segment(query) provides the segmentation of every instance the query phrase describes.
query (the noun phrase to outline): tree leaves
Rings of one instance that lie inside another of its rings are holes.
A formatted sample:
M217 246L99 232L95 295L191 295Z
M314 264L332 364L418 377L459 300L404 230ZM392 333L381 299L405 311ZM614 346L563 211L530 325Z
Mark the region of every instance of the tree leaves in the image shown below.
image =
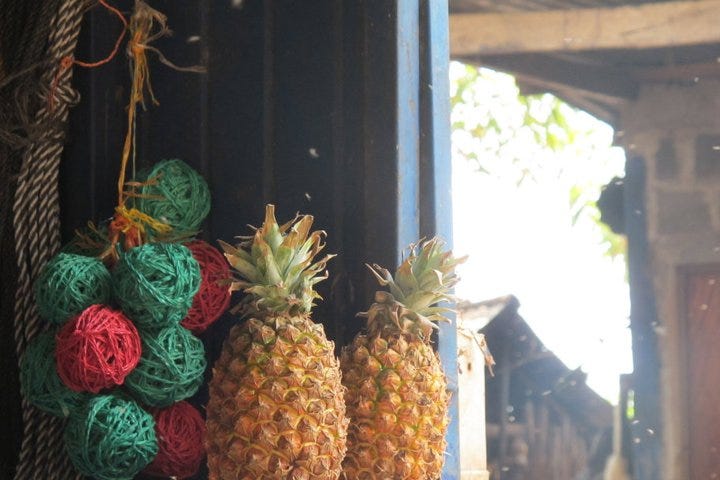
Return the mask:
M609 149L610 145L602 145L598 138L597 126L601 122L550 94L522 95L512 75L454 62L451 66L451 113L453 148L453 157L469 161L481 172L521 186L525 182L535 182L561 178L569 178L563 185L567 188L570 211L570 222L574 225L582 221L593 222L600 243L610 257L624 256L624 238L616 234L600 221L600 213L596 204L603 182L601 169L589 165L608 162L604 149ZM577 174L588 164L587 173Z

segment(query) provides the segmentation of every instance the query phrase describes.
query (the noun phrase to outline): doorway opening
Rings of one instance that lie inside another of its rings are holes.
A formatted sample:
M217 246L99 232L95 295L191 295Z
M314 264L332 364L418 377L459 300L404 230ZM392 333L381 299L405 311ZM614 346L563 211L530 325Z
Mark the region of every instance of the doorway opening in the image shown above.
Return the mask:
M457 254L470 256L460 271L462 280L455 291L460 301L460 326L476 333L516 302L516 319L504 329L519 342L527 342L528 334L539 343L543 360L552 357L565 367L538 390L540 374L531 369L514 373L536 377L524 385L506 385L507 393L487 391L489 463L497 456L495 468L508 468L506 459L516 454L521 462L541 461L544 456L528 450L528 445L518 445L516 440L527 436L506 434L528 420L526 398L552 396L565 380L586 384L599 399L615 405L619 397L620 375L632 372L632 358L625 239L602 223L597 201L605 184L623 181L625 158L623 149L612 145L616 134L609 125L547 93L522 95L512 75L455 62L450 67L452 108L454 247ZM575 455L574 465L544 466L550 478L572 478L588 469L596 448L609 449L609 420L607 427L585 432L583 425L569 425L586 441L583 450ZM598 412L578 398L572 412L563 412L563 405L549 407L559 425L579 417L591 417ZM498 362L497 369L526 369L535 359L506 358L510 365ZM491 401L506 401L499 418L492 419ZM512 405L512 391L519 391L525 405ZM493 473L492 478L513 478L510 471ZM503 430L504 445L492 440L499 435L493 428ZM494 354L507 346L488 344ZM577 444L568 433L560 443ZM562 475L552 468L566 469Z

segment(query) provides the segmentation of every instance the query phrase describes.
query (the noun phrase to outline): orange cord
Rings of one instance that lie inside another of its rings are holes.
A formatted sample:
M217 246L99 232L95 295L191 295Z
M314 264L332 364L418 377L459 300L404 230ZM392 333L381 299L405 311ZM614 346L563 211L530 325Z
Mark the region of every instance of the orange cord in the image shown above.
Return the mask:
M100 4L113 13L120 19L123 25L122 31L116 42L114 47L110 55L103 59L96 62L88 63L77 60L73 60L74 63L82 67L91 68L98 67L111 61L118 53L120 46L128 28L128 23L123 14L116 8L110 5L104 0L98 0L99 5Z
M50 91L48 95L48 108L51 112L54 108L54 104L56 93L60 78L73 64L87 68L93 68L98 67L110 62L117 54L128 29L128 23L123 14L116 8L110 5L104 0L98 0L98 3L116 15L122 21L123 28L117 40L111 53L105 58L96 62L84 62L76 59L71 55L66 56L61 59L58 71L53 80Z
M109 62L116 56L127 32L130 36L127 48L131 69L131 88L127 114L127 131L123 147L118 182L118 206L108 228L110 245L98 256L111 266L119 257L116 245L122 238L124 250L143 244L147 239L146 226L160 234L168 234L173 229L168 225L126 205L126 199L134 197L142 197L135 190L136 186L153 183L157 179L150 179L140 184L136 182L125 183L127 165L134 147L134 131L138 103L145 108L145 90L153 104L158 104L152 89L147 54L148 50L155 52L159 57L161 62L177 70L183 71L204 72L204 67L178 67L166 59L159 50L148 44L154 40L170 32L166 25L166 16L152 8L142 0L135 0L134 10L128 21L119 10L102 0L98 0L99 3L119 17L123 24L123 29L110 56L97 62L89 63L75 60L71 55L62 59L50 93L49 104L51 109L58 82L61 75L74 64L89 68L97 67ZM126 185L131 188L125 190Z

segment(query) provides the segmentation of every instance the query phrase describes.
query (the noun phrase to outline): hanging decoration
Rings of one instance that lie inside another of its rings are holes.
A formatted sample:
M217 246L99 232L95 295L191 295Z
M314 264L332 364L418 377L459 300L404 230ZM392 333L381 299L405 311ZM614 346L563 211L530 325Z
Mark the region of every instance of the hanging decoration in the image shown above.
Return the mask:
M163 329L158 334L144 335L142 346L143 351L139 365L129 375L125 384L134 397L146 405L157 407L166 407L178 401L183 400L195 394L202 383L207 364L202 342L182 326L176 325Z
M40 334L27 348L20 365L20 370L22 393L34 405L45 412L58 417L65 418L82 406L89 397L88 393L72 391L61 380L55 367L55 351L56 347L55 334L55 328Z
M181 160L177 159L160 161L148 173L140 173L141 185L140 194L137 199L138 209L168 225L176 232L189 233L195 232L210 211L210 192L206 180Z
M140 336L135 326L122 312L103 305L93 305L65 325L57 335L57 342L55 354L58 374L68 388L77 392L86 392L97 393L104 389L123 384L125 378L138 364L141 351Z
M131 249L122 255L112 273L115 296L123 310L141 329L154 330L178 324L187 314L200 285L201 278L199 265L188 248L180 244L164 243L149 243Z
M203 241L197 240L186 244L193 256L200 266L201 282L198 292L195 296L191 307L181 325L197 334L202 333L227 310L231 296L228 286L231 276L229 266L223 255L215 248Z
M184 479L194 476L198 471L204 456L204 445L206 430L204 420L199 411L187 402L181 401L165 409L155 411L153 415L155 422L156 436L158 440L158 453L154 460L142 473L155 477Z
M61 324L93 304L108 304L112 292L110 273L105 266L99 259L70 253L60 253L47 263L43 269L35 285L35 292L38 312L41 317L54 324Z
M76 468L82 473L100 480L130 480L151 462L157 454L158 450L157 438L155 432L155 423L151 415L132 400L115 394L97 396L89 400L81 411L71 416L65 431L65 440L68 454Z
M34 339L23 356L21 377L25 397L37 407L53 415L68 419L64 436L68 457L80 473L101 480L131 479L144 468L148 474L185 479L196 472L204 456L204 421L200 413L183 400L195 394L202 383L207 365L203 343L190 332L201 333L226 310L229 302L229 269L218 249L194 238L210 210L210 190L204 178L180 159L162 160L133 179L126 179L129 164L135 172L135 130L138 105L158 104L151 86L147 55L152 52L163 63L179 71L202 71L200 67L179 68L166 59L151 43L169 33L166 17L143 1L136 0L129 20L104 0L98 1L121 18L126 28L108 58L90 65L65 57L61 67L103 65L115 55L125 37L129 37L127 48L132 79L127 114L127 131L120 159L117 205L109 222L97 226L91 223L45 266L34 287L37 308L50 330ZM51 109L55 97L52 91L47 102Z

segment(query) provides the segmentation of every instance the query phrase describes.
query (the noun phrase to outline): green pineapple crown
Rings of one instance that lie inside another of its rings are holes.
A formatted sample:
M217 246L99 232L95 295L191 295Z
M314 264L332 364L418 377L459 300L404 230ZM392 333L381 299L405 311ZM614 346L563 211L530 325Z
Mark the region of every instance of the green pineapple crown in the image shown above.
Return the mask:
M368 317L368 328L371 334L386 328L396 328L404 332L413 333L428 341L433 329L437 327L434 322L449 321L444 314L450 310L437 305L442 302L454 300L449 291L460 281L455 272L456 266L464 262L468 257L454 258L450 250L444 250L444 243L436 237L428 241L410 245L407 257L398 268L394 275L388 270L376 264L368 267L381 285L388 287L389 291L376 291L375 302L368 311L359 315Z
M314 289L314 285L327 278L326 264L335 255L328 255L315 262L314 258L324 247L325 231L310 231L314 218L309 215L298 215L292 220L282 225L277 224L274 205L267 204L264 223L252 236L240 237L241 243L236 247L220 242L229 263L239 275L232 283L231 290L242 290L249 295L235 308L245 315L286 313L290 315L308 314L314 305L314 300L322 298Z

